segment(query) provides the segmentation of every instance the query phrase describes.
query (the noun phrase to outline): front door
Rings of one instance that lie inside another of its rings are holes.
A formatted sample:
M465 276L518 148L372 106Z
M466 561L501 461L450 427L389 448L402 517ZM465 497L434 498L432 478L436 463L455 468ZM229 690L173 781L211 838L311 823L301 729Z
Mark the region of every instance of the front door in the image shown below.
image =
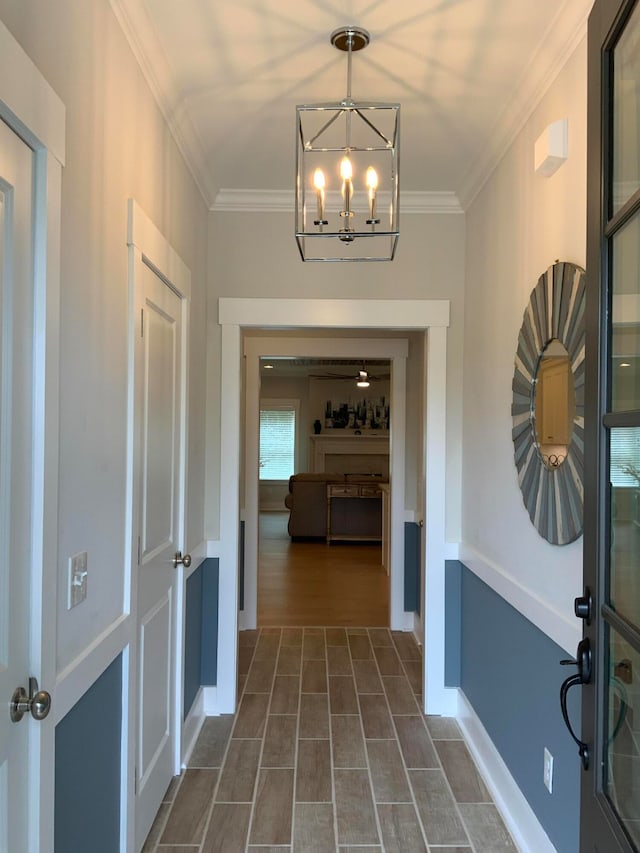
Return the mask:
M136 265L136 291L140 298L136 313L136 411L139 423L138 476L139 489L138 548L138 720L136 768L136 850L141 848L173 775L175 727L174 723L175 665L176 575L173 562L178 546L180 523L181 417L182 384L181 299L142 259Z
M23 687L27 692L30 672L30 579L32 571L32 536L33 412L33 333L34 311L32 222L33 151L0 120L0 698L0 851L26 850L28 842L28 775L30 744L36 723L27 712L20 721L12 721L9 713L10 701L16 688Z
M610 853L640 850L640 199L640 4L634 0L596 0L589 20L588 55L589 66L587 295L587 352L584 552L586 589L580 613L586 618L582 651L583 672L588 683L583 689L582 752L581 853Z

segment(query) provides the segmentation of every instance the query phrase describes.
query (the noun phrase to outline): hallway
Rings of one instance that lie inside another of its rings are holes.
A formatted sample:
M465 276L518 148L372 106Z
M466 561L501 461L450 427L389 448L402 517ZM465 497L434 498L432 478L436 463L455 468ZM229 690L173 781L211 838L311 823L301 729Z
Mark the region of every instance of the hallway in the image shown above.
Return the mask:
M374 853L515 853L516 849L474 765L454 719L422 716L420 709L421 653L411 636L379 628L267 628L240 633L240 704L237 716L207 718L186 771L170 787L143 851L150 853Z

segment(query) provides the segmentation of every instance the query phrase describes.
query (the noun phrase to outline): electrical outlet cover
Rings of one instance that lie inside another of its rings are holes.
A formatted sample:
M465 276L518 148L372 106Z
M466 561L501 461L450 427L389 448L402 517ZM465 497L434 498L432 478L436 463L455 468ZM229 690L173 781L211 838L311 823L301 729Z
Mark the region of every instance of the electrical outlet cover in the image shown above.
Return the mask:
M544 784L548 791L552 794L553 784L553 757L546 747L544 750L544 763L543 778Z

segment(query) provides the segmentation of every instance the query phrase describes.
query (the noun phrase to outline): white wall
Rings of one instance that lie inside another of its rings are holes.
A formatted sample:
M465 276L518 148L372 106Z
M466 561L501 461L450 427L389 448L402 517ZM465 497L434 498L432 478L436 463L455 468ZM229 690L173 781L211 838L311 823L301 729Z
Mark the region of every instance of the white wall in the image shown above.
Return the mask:
M520 609L532 619L538 605L549 611L551 629L556 621L555 640L565 644L581 630L573 615L572 599L582 591L582 539L565 547L550 546L534 529L522 501L516 477L511 436L511 388L517 339L528 298L540 275L558 259L585 266L586 194L586 41L581 42L467 213L467 274L465 298L463 477L463 541L506 579L506 583L523 592ZM550 122L567 116L569 125L569 159L552 178L544 178L533 174L534 142Z
M309 380L305 377L282 377L266 375L262 377L261 384L260 399L286 399L299 401L299 412L297 428L297 446L296 471L308 471L309 436L312 431L313 414L309 408Z
M219 427L220 419L219 392L220 332L217 323L216 299L221 296L232 297L398 299L451 299L451 325L448 338L447 465L447 540L459 541L460 526L461 414L465 222L463 215L408 215L401 218L401 232L396 259L391 263L335 264L304 264L300 260L293 233L293 216L283 214L211 213L209 232L210 260L209 268L208 361L210 369L208 391L208 437L206 524L207 538L217 539L219 534Z
M206 209L157 108L107 0L0 0L0 17L66 104L67 156L62 181L60 456L57 658L59 672L70 666L122 613L124 599L128 285L127 268L127 199L133 196L181 256L192 272L192 311L190 341L190 460L188 476L188 549L202 541L204 481L205 315ZM88 550L88 589L86 601L71 611L66 610L67 557L81 550Z
M411 449L406 471L405 489L407 508L414 510L416 520L424 519L425 467L424 451L425 447L424 433L426 425L424 390L426 382L425 367L426 352L424 332L409 335L409 356L407 360L407 417L406 446ZM454 474L450 464L449 481L453 480ZM448 541L457 541L458 536L454 539L448 536ZM456 387L455 378L451 382ZM456 483L460 482L458 477Z

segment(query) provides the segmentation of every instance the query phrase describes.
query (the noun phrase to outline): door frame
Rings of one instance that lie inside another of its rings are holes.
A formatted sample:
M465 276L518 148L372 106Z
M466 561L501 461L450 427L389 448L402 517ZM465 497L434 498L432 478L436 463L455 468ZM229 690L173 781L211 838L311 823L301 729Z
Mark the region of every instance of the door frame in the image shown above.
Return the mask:
M613 246L612 239L632 218L638 217L637 191L613 217L604 209L613 194L611 107L613 84L611 71L605 64L604 50L612 48L635 8L637 0L617 0L613 3L596 0L590 13L588 31L587 210L587 268L590 281L586 305L585 435L584 584L590 591L589 618L584 620L583 639L591 645L594 672L582 686L581 740L588 746L590 757L588 769L581 770L580 849L630 851L632 846L602 785L602 768L606 746L603 722L606 718L606 683L609 679L606 623L624 636L625 622L610 607L607 586L607 567L610 554L611 500L609 485L608 429L637 426L637 412L614 412L607 398L609 380L607 374L612 355L609 336L610 282Z
M55 754L55 726L58 721L55 690L56 676L56 608L49 603L57 601L59 386L60 243L62 170L65 160L65 106L4 24L0 21L0 118L34 150L35 218L34 251L34 439L33 526L30 607L31 634L30 639L31 673L52 696L52 712L46 720L30 727L32 758L29 767L29 834L27 845L28 853L49 853L53 850Z
M139 686L138 677L139 627L137 618L139 513L141 488L140 449L140 428L142 421L142 401L138 386L139 370L136 341L139 329L143 292L141 264L151 269L181 298L181 318L180 431L177 543L180 550L185 550L187 522L188 392L188 340L191 302L191 274L189 269L159 230L134 199L129 199L127 240L129 268L129 334L127 446L126 542L125 597L124 610L131 615L133 626L130 642L123 655L124 698L121 773L121 842L123 849L135 850L135 780ZM174 774L179 776L182 757L184 650L185 620L185 591L187 578L199 567L196 560L188 568L177 566L174 579L172 613L172 667L171 690L173 719L171 731Z
M391 515L391 531L402 531L404 522L406 405L406 360L408 356L408 343L406 338L309 338L291 337L281 338L253 336L244 340L244 354L246 358L245 408L244 507L245 514L244 551L244 609L240 614L241 630L255 628L257 621L258 543L259 510L258 505L259 403L259 361L261 356L283 356L317 358L330 357L363 360L387 358L391 360L390 431ZM413 614L404 612L404 535L392 536L389 602L390 627L394 630L411 631L414 623Z
M446 409L447 331L450 321L450 300L363 300L222 298L218 302L218 322L221 328L221 420L220 499L220 558L217 701L219 713L232 713L236 706L238 628L241 446L242 422L242 329L347 329L427 331L426 436L427 453L424 503L425 509L426 573L422 604L425 615L424 696L425 711L432 714L450 714L455 712L455 691L447 690L444 680L444 581L445 573Z

